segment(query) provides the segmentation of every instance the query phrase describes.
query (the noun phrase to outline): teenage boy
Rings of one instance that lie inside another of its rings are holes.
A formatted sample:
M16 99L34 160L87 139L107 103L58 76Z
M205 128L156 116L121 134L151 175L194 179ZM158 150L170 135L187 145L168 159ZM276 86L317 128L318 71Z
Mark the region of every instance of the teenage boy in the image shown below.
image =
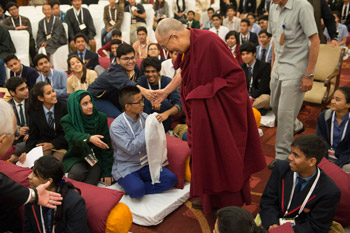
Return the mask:
M142 26L137 28L137 36L138 40L133 44L133 47L135 51L135 54L136 58L141 59L143 59L147 57L148 47L149 44L153 43L153 42L147 39L147 28Z
M39 75L38 73L34 68L23 65L19 59L13 54L9 54L4 60L5 63L8 69L10 69L10 77L22 77L26 79L26 82L29 89L30 89L34 86Z
M60 10L60 2L57 0L52 0L54 1L50 1L50 3L49 3L51 7L52 13L54 16L61 20L61 22L65 22L66 13Z
M225 41L225 37L229 30L227 27L223 26L221 26L221 16L219 14L215 14L212 16L212 20L214 27L210 28L210 31L215 33L224 41Z
M98 54L93 51L87 49L87 39L85 35L81 33L79 33L75 35L74 40L76 51L73 52L69 54L69 56L76 55L80 57L83 61L86 67L86 68L94 70L97 65L99 65L99 63Z
M223 21L223 26L227 27L229 30L230 31L235 30L233 31L240 32L240 25L241 19L235 16L235 10L232 5L227 8L227 16Z
M147 162L145 132L145 125L147 114L143 113L144 103L144 99L139 89L134 86L125 86L120 92L119 101L124 110L124 112L113 121L110 127L110 133L113 143L114 155L113 155L115 162L113 163L112 172L113 177L131 198L140 198L148 194L160 193L169 189L175 185L177 181L176 175L166 168L164 166L160 174L160 182L153 184L152 183L149 167Z
M208 8L207 12L209 19L206 21L204 23L202 27L202 29L207 30L208 30L214 26L212 22L212 17L214 14L214 9L212 8Z
M182 111L182 106L179 93L175 90L164 100L159 104L154 104L145 98L144 103L144 113L150 114L155 112L159 113L156 117L158 121L163 123L164 128L166 133L169 130L172 122L172 117ZM138 84L146 89L155 90L162 89L166 87L170 83L172 79L168 77L160 75L161 65L161 61L154 57L149 57L144 60L142 64L143 70L145 75L140 77Z
M268 25L268 16L266 15L262 15L264 16L260 16L258 19L258 23L261 29L262 30L260 31L265 30L267 31Z
M13 108L17 121L16 137L14 143L16 147L16 151L11 156L8 161L14 163L18 161L18 157L25 151L25 143L29 136L29 116L27 112L29 94L28 87L24 78L20 77L12 77L6 81L6 87L12 97L12 99L8 101Z
M88 43L90 47L90 50L94 51L95 53L96 49L96 42L94 39L95 34L96 36L96 31L94 25L92 17L88 9L82 7L82 0L72 0L71 2L73 6L72 8L67 11L65 20L68 26L69 41L71 50L75 51L77 49L74 40L76 34L79 33L83 33L88 39Z
M200 29L200 25L199 21L195 20L195 12L191 10L190 9L187 13L187 27L190 28Z
M262 115L266 115L267 109L270 109L270 87L269 89L270 77L271 65L262 61L255 59L256 52L256 48L254 44L250 42L246 42L240 46L240 51L243 62L241 66L245 73L247 83L247 87L248 91L250 97L254 99L252 106L260 111Z
M116 62L117 54L117 49L122 43L122 41L117 39L112 39L110 44L111 48L110 57L111 64Z
M286 222L291 222L295 233L327 233L335 216L341 193L336 185L318 166L318 165L326 153L327 149L325 142L319 137L315 135L303 135L294 140L291 146L291 153L288 157L288 161L278 159L263 193L260 204L261 209L260 214L263 226L267 229L273 229Z
M242 19L240 25L240 35L239 33L240 42L238 42L242 45L245 42L253 42L255 45L256 47L258 44L258 39L256 34L252 32L249 31L249 29L250 21L247 19Z
M37 78L36 83L40 82L41 81L45 81L49 83L54 89L57 95L58 100L63 102L67 102L68 97L67 90L67 75L65 72L58 70L49 68L51 67L51 66L50 62L47 56L43 54L38 54L34 59L33 63L37 70L41 73L39 77Z
M129 12L131 15L130 37L130 44L133 44L137 39L135 35L137 33L135 33L137 29L138 28L142 26L145 27L147 27L145 19L146 19L146 13L144 8L142 4L138 3L136 3L136 0L128 0L125 5L124 12Z
M260 43L256 48L257 51L256 58L262 61L269 63L271 63L272 57L272 47L270 43L271 38L271 34L269 33L265 30L261 30L259 33L258 38L259 36L259 43Z
M108 42L103 46L99 49L98 50L98 55L102 57L106 57L109 52L111 52L111 41ZM112 31L112 40L116 39L121 40L122 40L122 32L118 29L116 29ZM123 43L125 43L124 41Z

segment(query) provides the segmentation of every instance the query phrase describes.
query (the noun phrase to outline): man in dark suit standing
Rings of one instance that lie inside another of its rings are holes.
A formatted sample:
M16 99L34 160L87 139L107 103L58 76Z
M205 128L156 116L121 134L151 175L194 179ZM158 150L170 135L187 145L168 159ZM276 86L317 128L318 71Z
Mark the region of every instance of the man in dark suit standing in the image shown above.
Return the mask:
M244 43L249 41L250 42L254 43L256 47L258 44L258 39L256 33L250 32L249 29L250 23L248 19L242 19L240 25L240 30L241 30L239 34L240 43L241 45Z
M287 222L292 222L294 233L327 233L335 216L341 193L335 183L317 166L327 152L327 148L325 142L319 137L315 135L303 135L294 140L291 146L292 153L288 156L288 161L282 160L278 160L272 172L261 199L260 207L261 209L260 214L263 226L267 229L272 229Z
M83 61L86 67L86 68L94 70L97 65L99 65L99 63L98 54L92 51L87 49L87 40L85 35L80 33L76 35L75 34L74 41L75 45L77 49L77 50L69 54L69 56L74 55L74 54L79 56Z
M242 14L247 14L245 13L251 12L255 13L256 9L256 0L240 0L238 11Z
M29 93L27 84L25 79L21 77L11 77L6 83L6 87L12 97L12 99L8 101L13 108L17 121L16 138L14 142L16 149L15 153L10 157L8 161L15 163L18 161L18 157L24 152L25 148L25 142L27 141L29 134L29 116L26 111L28 105L27 101L29 97Z
M270 77L271 65L255 58L256 54L256 49L255 45L251 42L247 42L240 46L240 51L242 58L243 62L241 65L242 69L244 70L247 82L247 86L248 92L250 97L254 99L252 106L260 111L262 115L265 115L268 109L270 109L270 87L269 89Z

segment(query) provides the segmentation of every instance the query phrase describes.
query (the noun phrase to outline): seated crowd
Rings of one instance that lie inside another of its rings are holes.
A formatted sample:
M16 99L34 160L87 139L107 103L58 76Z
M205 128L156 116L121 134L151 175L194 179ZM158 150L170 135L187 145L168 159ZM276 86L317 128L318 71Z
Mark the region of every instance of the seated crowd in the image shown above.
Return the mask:
M72 8L66 12L60 11L60 2L55 0L41 6L45 17L39 22L37 36L34 40L30 19L19 14L18 6L13 1L0 8L0 86L6 87L12 98L8 102L12 107L17 120L16 138L13 144L16 149L8 158L10 163L24 162L29 151L38 146L42 147L44 156L37 160L29 177L30 186L35 187L48 181L52 182L48 189L61 193L64 198L63 205L55 211L35 204L27 204L24 213L24 232L41 232L35 218L41 215L47 224L46 231L61 232L89 232L85 202L70 182L61 182L65 173L72 179L94 185L100 182L107 186L117 182L131 198L141 198L145 195L166 191L176 185L177 177L169 169L162 167L159 183L152 183L146 148L145 123L149 115L156 113L156 118L166 133L174 129L173 120L184 115L178 89L160 103L152 102L152 91L165 88L179 71L174 66L178 51L166 51L156 42L149 39L145 7L135 0L121 1L110 0L103 10L102 48L97 48L95 39L96 31L90 11L82 6L83 0L71 0ZM291 145L292 151L287 160L277 162L262 195L260 205L261 226L257 226L249 212L239 207L226 207L218 211L214 231L218 233L233 232L266 232L287 222L291 223L295 232L327 232L333 221L341 195L337 186L318 165L324 157L343 169L346 173L350 173L350 130L348 124L350 117L350 87L344 86L335 91L330 107L318 116L316 135L299 136ZM207 9L208 20L200 24L198 12L188 9L188 0L173 1L173 6L169 6L166 0L154 0L154 29L160 20L170 17L169 7L173 8L174 16L189 28L208 30L220 37L232 54L232 59L239 63L245 75L247 90L253 107L264 116L270 109L270 88L272 52L271 34L268 28L268 15L269 5L264 1L256 8L256 1L241 1L237 10L237 1L222 1L222 11L217 12L211 7ZM324 34L328 42L340 46L345 46L350 25L349 2L344 12L344 5L332 6L338 37L326 26ZM8 30L25 30L29 31L31 66L25 66L17 56ZM67 60L68 70L58 70L51 66L50 58L61 45L69 45L71 53L63 59ZM121 27L125 12L131 13L130 44L123 41ZM5 65L10 71L10 76L5 83ZM103 58L108 60L108 67L103 67L100 62ZM63 22L68 26L68 36L65 31ZM57 224L50 224L48 219L52 219ZM108 126L108 118L114 121ZM10 16L3 14L6 9ZM77 218L65 218L69 215Z

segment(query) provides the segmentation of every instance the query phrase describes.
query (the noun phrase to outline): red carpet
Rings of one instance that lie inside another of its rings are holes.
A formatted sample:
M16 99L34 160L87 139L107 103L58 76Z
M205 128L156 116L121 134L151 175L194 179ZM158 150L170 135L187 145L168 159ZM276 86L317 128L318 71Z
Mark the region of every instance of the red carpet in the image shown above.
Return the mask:
M129 232L138 233L202 233L211 233L213 229L215 221L215 213L205 215L200 211L191 208L191 204L188 200L186 203L167 217L162 223L157 226L149 227L144 227L133 224ZM252 198L252 204L243 207L255 215L259 210L259 204L262 193L270 175L271 171L266 168L264 170L253 175L250 181ZM305 130L302 135L305 134L314 134L316 131L317 118L322 109L316 107L306 106L301 111L298 117L304 124ZM273 160L275 151L274 150L276 128L264 128L263 126L264 135L261 139L266 160L268 165ZM350 58L342 66L340 86L350 85Z

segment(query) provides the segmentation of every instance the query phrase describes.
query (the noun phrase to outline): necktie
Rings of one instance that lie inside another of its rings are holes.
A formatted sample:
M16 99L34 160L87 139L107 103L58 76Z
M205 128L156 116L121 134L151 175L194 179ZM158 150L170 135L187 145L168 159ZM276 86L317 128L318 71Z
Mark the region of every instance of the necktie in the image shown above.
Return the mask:
M252 71L252 67L248 66L248 75L249 87L249 91L248 89L249 94L251 94L251 90L253 82Z
M53 114L50 110L47 114L48 114L48 124L51 129L54 129L54 121Z
M82 60L84 60L83 55L83 53L81 52L79 52L79 55Z
M50 79L47 77L45 77L45 81L50 84Z
M299 177L297 177L298 181L298 183L295 188L293 196L293 200L302 190L300 189L302 188L302 184L304 184L306 182L303 178Z
M20 126L22 126L22 128L25 124L24 114L23 111L22 104L19 104L20 110Z
M219 33L218 29L216 32L217 36Z
M261 61L264 61L265 63L266 55L266 49L262 49L262 52Z

